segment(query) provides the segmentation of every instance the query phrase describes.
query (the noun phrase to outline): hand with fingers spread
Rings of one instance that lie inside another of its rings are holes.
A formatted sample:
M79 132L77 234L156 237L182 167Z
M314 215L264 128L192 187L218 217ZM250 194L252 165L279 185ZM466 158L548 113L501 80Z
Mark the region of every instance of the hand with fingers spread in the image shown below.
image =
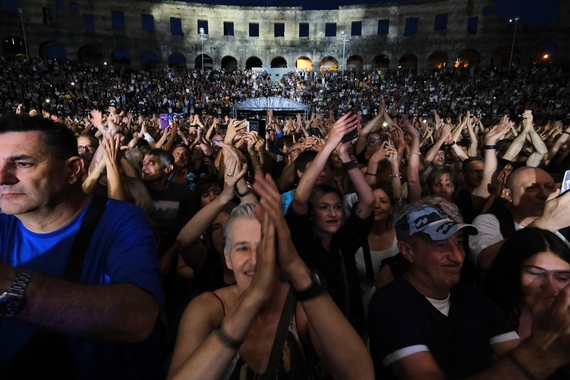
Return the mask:
M360 118L358 114L353 114L349 112L345 115L336 121L330 129L327 141L325 144L333 144L333 147L336 147L343 137L343 136L352 131L356 129L360 126Z

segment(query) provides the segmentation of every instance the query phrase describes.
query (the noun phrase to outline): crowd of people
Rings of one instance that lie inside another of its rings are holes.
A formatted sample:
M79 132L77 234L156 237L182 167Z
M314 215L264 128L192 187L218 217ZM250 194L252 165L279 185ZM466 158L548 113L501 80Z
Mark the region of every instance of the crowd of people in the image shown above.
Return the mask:
M537 116L557 119L566 118L569 107L569 73L560 66L524 67L509 72L483 66L466 69L445 69L416 75L388 73L383 70L361 71L331 72L315 72L293 71L276 82L266 73L254 71L209 70L205 72L176 67L166 69L159 67L138 70L122 65L95 65L74 61L47 61L34 58L29 61L2 57L0 63L4 69L1 74L0 113L13 112L20 103L28 109L44 110L63 118L81 119L93 109L103 109L110 106L138 115L165 113L228 115L234 105L248 98L278 96L303 102L310 108L310 112L326 113L330 110L351 111L361 113L365 119L373 117L381 100L385 100L389 107L412 116L428 116L434 109L442 116L456 116L470 110L473 114L491 118L505 115L518 116L525 109L532 109Z
M352 379L393 378L570 379L570 201L570 132L566 80L569 73L558 67L524 67L510 74L490 69L439 71L421 76L358 72L291 73L276 83L263 73L158 69L139 72L111 65L98 67L77 62L3 60L0 131L0 318L0 378L21 379L51 374L63 379L181 379ZM268 108L261 128L251 128L255 121L232 118L231 106L248 97L279 95L307 103L311 113L282 118ZM162 121L159 112L174 115Z

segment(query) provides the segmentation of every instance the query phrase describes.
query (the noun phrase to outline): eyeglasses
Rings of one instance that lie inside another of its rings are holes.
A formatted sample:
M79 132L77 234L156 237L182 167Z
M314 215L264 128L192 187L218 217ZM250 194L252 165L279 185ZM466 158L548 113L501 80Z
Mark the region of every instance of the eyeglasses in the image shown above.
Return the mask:
M546 270L546 269L530 265L522 267L523 272L534 278L538 278L543 279L547 276L554 278L555 281L559 282L563 282L565 283L570 282L570 271L558 270Z
M93 145L86 145L84 146L80 145L77 147L78 151L84 151L86 150L91 151L95 148L94 147Z

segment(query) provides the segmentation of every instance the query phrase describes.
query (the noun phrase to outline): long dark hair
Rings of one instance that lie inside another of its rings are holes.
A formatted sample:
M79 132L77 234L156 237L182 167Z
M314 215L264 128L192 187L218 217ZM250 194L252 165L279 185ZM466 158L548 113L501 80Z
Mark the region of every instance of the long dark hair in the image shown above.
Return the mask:
M520 303L523 295L521 288L521 269L524 261L536 254L547 251L551 252L570 264L570 248L560 238L550 231L532 227L528 227L517 231L509 237L500 250L495 260L483 279L482 290L506 313L513 324L518 330L519 319L521 314Z

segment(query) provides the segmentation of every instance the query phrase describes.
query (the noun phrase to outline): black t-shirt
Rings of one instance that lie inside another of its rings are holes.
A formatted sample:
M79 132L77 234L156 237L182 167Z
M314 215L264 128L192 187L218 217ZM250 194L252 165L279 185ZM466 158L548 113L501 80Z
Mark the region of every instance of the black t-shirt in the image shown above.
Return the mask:
M450 309L447 317L439 311L405 279L400 278L380 289L375 293L370 303L368 319L368 330L370 338L370 350L376 370L376 378L389 379L396 378L384 364L384 360L391 361L390 355L403 348L415 347L417 352L429 350L447 378L453 379L462 378L480 372L493 364L493 353L491 347L491 339L506 334L511 334L503 340L516 338L513 327L505 314L480 291L470 286L460 283L452 288L450 294Z

